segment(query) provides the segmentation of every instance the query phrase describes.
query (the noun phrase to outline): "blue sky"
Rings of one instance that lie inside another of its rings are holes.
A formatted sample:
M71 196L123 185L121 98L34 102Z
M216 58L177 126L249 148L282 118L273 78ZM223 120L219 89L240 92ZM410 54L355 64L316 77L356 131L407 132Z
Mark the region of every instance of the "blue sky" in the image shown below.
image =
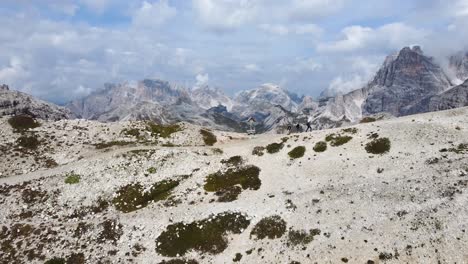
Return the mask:
M87 95L94 90L102 88L105 82L121 82L157 78L191 87L202 84L221 87L231 95L241 90L254 88L264 83L275 83L297 93L317 96L325 89L348 91L359 88L369 81L386 56L410 45L421 45L426 53L433 56L442 63L449 54L465 49L468 35L468 0L245 0L41 0L1 0L0 10L0 82L45 99L60 103Z

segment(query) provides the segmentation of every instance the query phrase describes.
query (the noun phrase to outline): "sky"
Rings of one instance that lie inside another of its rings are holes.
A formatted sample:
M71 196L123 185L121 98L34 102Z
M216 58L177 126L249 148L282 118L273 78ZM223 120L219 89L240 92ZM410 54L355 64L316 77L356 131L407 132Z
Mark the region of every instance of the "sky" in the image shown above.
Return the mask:
M454 52L466 50L468 35L468 0L39 0L0 0L0 82L43 99L59 103L83 97L96 90L102 89L107 82L131 82L149 78L161 79L191 88L201 85L219 86L228 94L233 95L240 90L251 89L265 83L274 83L296 93L317 96L325 89L347 91L360 88L371 79L387 55L397 52L405 46L420 45L426 54L433 56L443 64L446 57Z

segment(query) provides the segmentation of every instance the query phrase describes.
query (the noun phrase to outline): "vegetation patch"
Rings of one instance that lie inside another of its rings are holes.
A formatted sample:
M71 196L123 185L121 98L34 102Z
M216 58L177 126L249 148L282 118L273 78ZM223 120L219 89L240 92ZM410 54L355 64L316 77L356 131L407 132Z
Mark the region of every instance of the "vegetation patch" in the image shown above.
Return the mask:
M375 122L377 119L373 117L363 117L365 118L361 119L360 123L368 123Z
M257 223L252 230L250 234L251 238L253 236L257 239L266 239L264 238L272 239L281 238L286 231L286 222L278 215L268 217L264 218Z
M366 144L365 149L368 153L377 154L384 154L388 152L390 150L391 146L390 140L387 138L377 138Z
M123 141L110 141L112 142L107 142L94 144L94 145L96 148L97 149L104 149L109 148L115 146L125 146L129 145L134 144L133 142Z
M141 137L140 130L136 128L131 128L133 129L123 129L121 133L127 136L132 136L138 139Z
M55 257L51 259L46 261L45 264L64 264L66 263L64 258L61 258Z
M100 224L101 228L102 226L102 230L99 234L98 239L99 242L103 243L107 241L112 241L115 245L120 238L123 234L122 225L117 222L116 220L111 220L109 219Z
M243 158L241 156L237 155L238 156L234 156L226 160L225 159L221 160L221 163L230 166L238 166L243 164Z
M79 183L79 182L81 178L81 176L73 172L69 172L71 173L67 173L65 180L65 183L68 184L75 184Z
M343 133L356 134L357 134L358 130L358 129L354 127L355 128L347 128L342 130Z
M306 149L304 146L300 146L296 147L288 153L289 157L292 159L297 159L303 157L305 153Z
M263 156L264 155L265 147L260 146L256 146L256 148L255 146L252 152L252 155L261 156Z
M200 133L202 136L203 140L205 144L205 145L209 146L213 146L217 141L217 139L215 135L211 132L205 129L201 129L200 132Z
M294 230L290 229L288 235L288 245L291 246L304 246L308 244L313 241L314 237L315 236L320 235L321 231L318 229L312 229L307 232L308 231L302 230Z
M351 136L347 136L332 134L330 134L326 136L325 140L328 142L330 142L330 145L335 147L343 145L349 142L352 138Z
M452 152L457 154L461 154L468 153L468 143L460 143L456 148L442 149L441 148L440 152Z
M316 143L313 149L316 152L322 152L326 151L327 147L327 143L323 141L321 141Z
M157 168L151 167L147 169L147 171L149 174L153 174L156 173L157 170L155 169Z
M273 143L268 145L267 145L266 149L269 154L273 154L279 152L284 146L284 144L282 143Z
M40 125L41 124L31 117L27 115L17 115L19 116L14 116L10 118L9 118L8 122L13 129L19 132L23 132L30 129L36 128L40 126Z
M173 189L179 185L180 181L178 180L164 180L157 183L153 184L151 188L146 192L143 187L140 183L130 184L123 187L117 192L115 197L112 201L117 210L121 211L125 213L131 212L145 207L151 202L155 202L159 201L164 200L169 197Z
M148 122L147 125L147 131L149 131L153 137L156 137L169 138L172 134L183 130L181 126L177 124L169 125L160 125L153 122Z
M241 191L241 187L244 190L248 189L253 190L258 190L261 185L261 181L259 178L260 169L255 166L248 166L240 168L231 168L224 172L223 171L219 171L215 173L208 176L207 177L204 187L205 191L210 192L214 192L219 197L218 201L222 202L226 202L236 200Z
M181 256L191 250L197 251L201 253L218 254L222 252L227 248L228 244L227 236L229 233L238 234L242 233L251 223L246 216L240 213L226 212L217 215L208 217L208 218L190 223L185 223L181 222L169 225L156 240L156 251L161 255L170 257Z
M164 259L163 261L158 263L159 264L198 264L198 261L191 259L187 260L185 259L173 259L169 260L166 261Z
M17 142L17 145L25 149L30 150L35 150L39 147L41 143L36 135L35 136L34 134L30 136L26 136L24 135L18 138L16 142Z

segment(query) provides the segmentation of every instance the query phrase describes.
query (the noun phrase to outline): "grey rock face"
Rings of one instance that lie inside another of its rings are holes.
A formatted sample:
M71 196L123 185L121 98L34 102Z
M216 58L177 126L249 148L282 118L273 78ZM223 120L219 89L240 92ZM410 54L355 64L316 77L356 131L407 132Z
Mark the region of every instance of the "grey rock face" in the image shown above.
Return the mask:
M29 115L33 117L42 119L47 120L55 120L68 119L70 115L70 111L62 107L60 107L51 103L47 103L32 96L18 91L10 90L7 85L0 85L0 116L11 115L17 115L24 114Z
M406 114L412 114L445 110L462 107L468 106L468 80L462 84L458 86L452 88L440 94L428 97L421 101L417 104L413 106L408 110Z
M451 85L450 80L439 65L435 64L432 58L424 56L420 48L417 46L411 49L407 47L401 51L395 59L390 58L377 73L374 79L365 89L368 95L362 107L364 114L374 114L384 112L397 116L404 115L411 106L426 97L440 93L448 89Z
M449 67L454 71L456 78L461 81L464 81L468 79L468 53L464 52L460 52L451 56L449 59Z

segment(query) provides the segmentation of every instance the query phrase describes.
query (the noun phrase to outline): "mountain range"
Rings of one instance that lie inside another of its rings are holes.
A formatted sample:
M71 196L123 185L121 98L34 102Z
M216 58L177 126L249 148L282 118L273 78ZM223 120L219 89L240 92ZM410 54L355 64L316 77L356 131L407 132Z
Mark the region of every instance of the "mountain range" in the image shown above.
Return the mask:
M363 87L345 94L337 94L331 97L314 99L309 96L299 96L277 85L265 84L253 89L239 92L233 97L228 96L220 89L205 85L191 89L161 80L146 79L137 83L105 84L104 89L96 91L85 97L68 103L63 109L41 101L30 104L31 97L21 93L2 88L0 92L11 94L3 97L0 104L3 114L25 113L30 112L35 116L56 119L68 117L95 120L106 122L124 120L151 120L163 124L167 124L182 121L223 130L236 131L244 131L247 126L246 120L253 116L257 122L256 127L258 132L276 131L296 122L304 123L311 116L314 129L332 128L360 122L366 116L399 116L468 106L468 53L457 53L449 57L449 69L444 69L431 57L425 55L419 46L404 48L398 52L387 57L371 81ZM26 99L15 103L14 96ZM29 109L38 107L37 114Z

